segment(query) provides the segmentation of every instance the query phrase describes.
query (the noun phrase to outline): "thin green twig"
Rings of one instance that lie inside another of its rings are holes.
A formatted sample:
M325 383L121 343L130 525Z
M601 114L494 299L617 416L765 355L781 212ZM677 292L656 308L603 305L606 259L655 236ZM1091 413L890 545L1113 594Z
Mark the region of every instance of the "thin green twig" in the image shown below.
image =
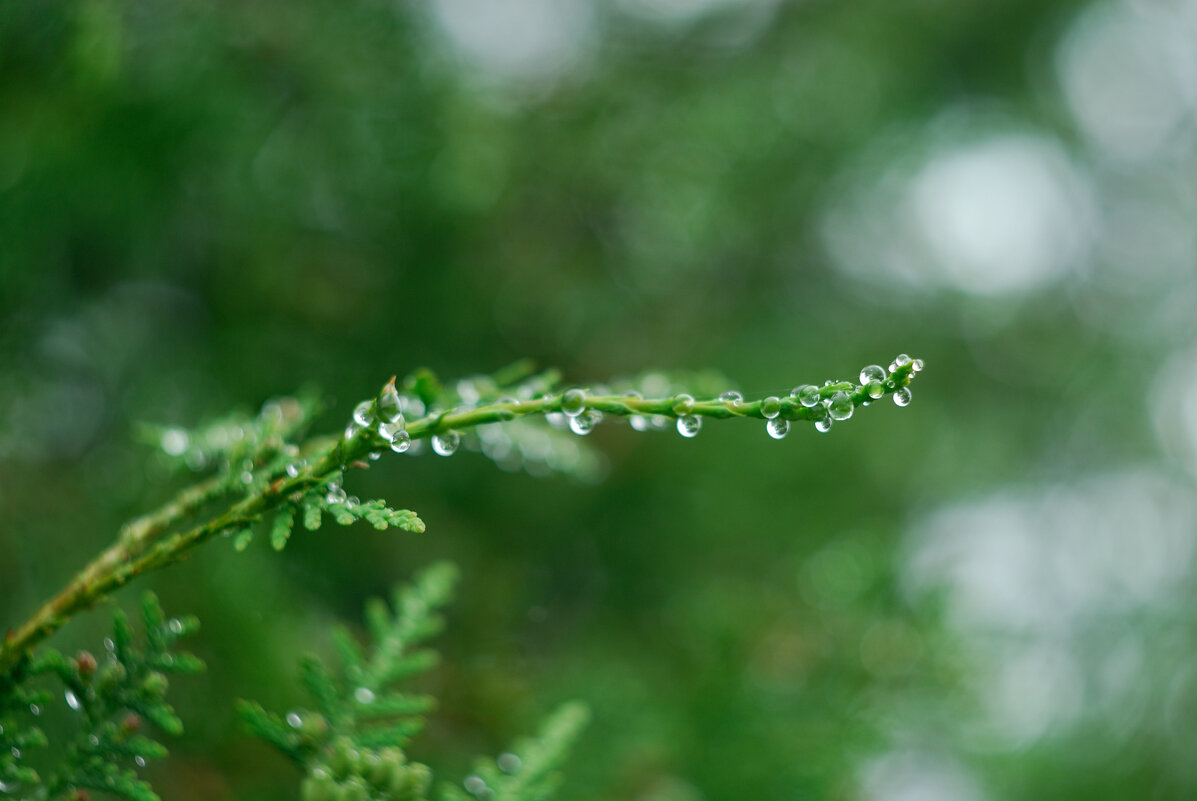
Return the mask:
M264 484L255 484L247 495L204 522L176 532L172 528L230 490L228 476L218 475L189 487L157 511L124 525L116 542L94 559L62 590L15 630L9 631L0 650L0 675L8 675L24 656L78 612L92 607L136 576L168 566L187 557L194 548L224 533L249 526L286 500L323 484L348 467L368 467L370 453L386 450L389 444L374 427L364 427L350 437L328 436L312 438L302 445L307 464L292 475L277 466ZM679 404L679 396L646 399L627 394L585 395L585 408L605 415L678 418L684 416L718 419L743 418L767 419L762 403L777 409L783 419L815 421L827 413L822 406L806 407L790 396L754 400L706 399ZM528 416L560 413L567 392L553 392L528 400L507 399L431 413L409 423L405 429L413 440ZM842 391L850 396L854 407L866 406L876 401L863 386L847 380L817 387L823 401ZM916 370L914 361L898 365L883 384L887 396L908 386ZM521 363L502 376L509 381L523 380L531 370ZM528 380L547 384L550 380L534 377Z

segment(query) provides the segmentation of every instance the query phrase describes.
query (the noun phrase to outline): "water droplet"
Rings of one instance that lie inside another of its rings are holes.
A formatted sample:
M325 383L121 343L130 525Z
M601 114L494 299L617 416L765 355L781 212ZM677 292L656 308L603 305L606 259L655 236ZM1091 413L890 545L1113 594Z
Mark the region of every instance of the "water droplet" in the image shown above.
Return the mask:
M815 429L821 433L826 433L830 431L833 425L833 421L828 411L825 408L820 410L821 414L815 421Z
M392 441L397 432L403 430L403 426L401 423L383 422L378 425L378 432L381 437L389 442Z
M303 722L301 716L296 712L293 711L286 714L285 719L288 725L289 725L293 728L298 729L301 727Z
M402 404L398 393L393 386L388 385L379 396L376 405L376 410L380 418L384 422L394 422L402 415Z
M677 427L678 433L687 438L693 438L698 434L702 426L702 418L695 415L685 415L677 418Z
M432 448L439 456L450 456L455 452L460 442L460 434L454 430L451 430L432 436Z
M788 434L790 425L788 420L779 417L768 420L766 426L769 436L778 440L782 439Z
M921 372L924 368L925 364L923 359L915 359L911 362L911 366L914 372Z
M36 704L30 704L29 708L32 715L39 716L41 712L40 706Z
M650 420L651 427L655 430L665 430L669 423L669 418L664 415L656 414L651 417Z
M517 772L522 766L522 761L519 756L513 753L503 753L498 757L496 761L499 768L506 773L513 774Z
M895 404L901 407L904 407L910 404L912 397L911 391L908 386L897 389L893 394L893 399Z
M567 425L568 418L562 412L546 412L544 415L547 423L551 426L558 429L565 428Z
M13 757L17 759L21 759L21 752L18 748L14 746L10 750Z
M336 483L329 483L325 499L327 504L335 504L344 503L347 497L345 491Z
M183 633L184 628L182 621L177 618L173 618L169 620L167 625L169 630L176 635Z
M833 420L847 420L854 414L854 406L850 396L845 391L838 391L830 399L827 406L828 412Z
M110 652L115 650L115 642L110 638L104 638L103 642L105 649Z
M883 381L886 377L886 372L880 365L870 365L863 368L860 373L859 377L861 385L867 385L873 382Z
M484 780L480 777L475 775L471 775L464 780L463 785L467 791L473 795L478 796L489 793L489 788Z
M82 705L78 697L71 690L67 689L64 693L64 697L67 704L71 709L77 711L81 709Z
M881 398L884 394L884 385L879 381L872 381L867 386L866 391L870 398L875 399Z
M380 451L372 451L368 453L368 459L371 461L378 461L382 455Z
M144 768L146 766L146 762L145 758L140 755L136 755L134 760L138 767Z
M367 427L373 424L374 418L371 401L366 400L359 403L355 408L353 412L353 420L359 425L363 427Z
M569 429L578 435L583 436L587 435L602 418L602 414L594 410L588 410L569 418Z
M578 416L585 408L585 392L581 389L576 388L566 391L562 397L561 406L561 412L570 418Z
M649 419L642 415L632 415L629 419L629 425L635 430L639 432L644 432L649 430L651 426Z
M729 403L733 408L737 408L743 403L743 395L739 391L733 390L729 390L722 393L718 396L718 400L725 403Z
M688 415L693 411L695 400L690 394L683 393L675 396L674 399L673 409L674 413L680 416Z
M88 738L88 742L93 746L99 746L100 740L98 736L94 734L90 734Z
M354 691L355 700L360 704L367 705L372 703L375 699L375 693L367 687L361 686Z
M808 408L816 406L821 401L821 396L819 388L810 384L796 388L792 394L803 406Z
M253 475L251 471L246 470L241 474L240 478L243 484L250 485L253 481Z
M285 466L285 471L288 476L292 478L296 478L299 474L300 470L298 465L294 463L290 463Z
M162 433L161 447L168 455L177 456L183 454L187 449L189 442L189 438L187 432L181 429L175 428L171 428Z
M345 501L345 505L350 509L354 508L360 504L360 499L356 496L348 496Z
M350 422L346 427L344 433L344 439L349 440L355 436L363 429L355 422Z
M906 354L900 354L894 359L894 363L900 367L908 364L912 361L911 357Z
M775 418L780 414L781 408L780 400L775 396L770 396L765 398L761 401L760 408L761 414L767 419L771 419Z
M410 449L412 441L411 437L406 430L400 429L391 437L390 446L395 453L402 453L406 452Z

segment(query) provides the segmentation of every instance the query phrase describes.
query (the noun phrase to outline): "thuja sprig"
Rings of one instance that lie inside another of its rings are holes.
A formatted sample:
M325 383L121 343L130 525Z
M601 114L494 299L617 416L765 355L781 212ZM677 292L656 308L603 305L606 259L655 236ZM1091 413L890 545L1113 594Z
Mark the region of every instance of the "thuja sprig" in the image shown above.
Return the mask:
M203 663L191 653L173 651L175 641L199 629L195 617L166 618L155 595L148 593L142 603L144 642L139 643L129 619L119 609L114 615L112 635L104 641L104 657L98 659L86 650L70 659L51 648L19 663L13 675L19 678L16 686L0 689L0 738L10 751L0 754L0 794L21 793L21 797L39 801L86 798L86 790L96 790L133 801L158 801L158 795L136 773L148 760L164 758L167 752L162 744L143 733L145 720L172 736L182 733L182 723L165 697L169 684L167 674L191 674L203 671ZM62 686L61 698L70 712L74 733L63 751L58 766L42 775L21 764L24 748L45 746L45 738L36 724L21 720L15 713L23 710L36 719L55 696L45 690L31 691L20 685L39 676L55 676ZM27 710L14 709L16 704L26 704Z
M589 718L589 712L584 705L573 702L562 705L544 721L537 736L520 740L496 759L481 759L475 764L474 773L466 778L462 785L442 784L439 788L439 801L524 801L530 799L546 799L556 791L561 778L557 770L578 734Z
M436 665L437 654L421 646L441 629L442 622L437 612L449 599L458 574L453 566L443 562L421 571L413 583L395 588L390 605L376 598L366 606L368 644L365 650L345 627L333 630L338 664L331 670L315 657L304 658L299 668L313 708L295 709L281 716L249 701L238 702L238 712L253 733L269 742L305 771L300 794L302 801L421 801L426 798L432 775L427 765L409 760L406 749L411 738L423 728L423 715L433 707L432 697L398 691L395 685ZM570 702L548 717L537 737L521 740L496 760L482 758L462 784L443 783L438 794L443 801L543 801L551 796L559 780L556 770L588 716L585 706Z
M442 563L424 570L411 585L400 585L394 590L391 607L378 598L367 603L368 648L364 649L344 626L333 630L338 664L331 670L313 656L301 661L301 675L312 702L312 709L295 709L280 717L253 702L239 701L237 710L252 732L271 743L306 772L300 791L303 801L339 801L343 799L398 801L423 798L432 775L425 765L409 761L403 749L411 737L423 728L423 715L433 707L432 697L399 691L395 686L406 678L428 670L437 662L436 653L418 646L441 630L442 622L436 611L448 601L458 574L453 566Z
M357 519L418 531L424 526L413 513L377 504L328 503L330 488L346 470L366 468L386 448L399 453L417 452L422 441L430 440L433 452L446 456L458 450L464 434L473 440L479 427L516 421L539 426L545 435L555 424L585 436L605 417L625 418L637 429L660 428L672 420L683 437L697 436L705 419L753 418L765 421L769 435L780 440L795 421L809 421L821 432L888 394L902 407L910 401L909 385L923 364L902 354L885 369L873 364L860 372L859 381L834 381L797 387L791 393L749 400L731 389L712 398L696 398L682 391L655 398L635 388L619 393L598 387L562 389L556 371L534 374L524 362L488 377L462 380L448 389L428 371L416 371L398 385L393 378L378 395L357 405L345 430L335 435L287 441L305 429L309 411L299 402L271 402L240 437L253 445L224 452L220 473L186 490L162 508L125 526L114 544L86 567L67 587L6 637L0 649L0 676L10 674L21 659L75 613L90 606L136 576L177 562L200 544L222 535L235 535L241 546L247 545L254 525L272 515L271 541L277 548L285 544L297 515L314 524L321 491L325 496L324 511L342 523ZM202 522L182 525L207 506L232 493L234 501ZM161 446L178 449L180 441L165 442Z

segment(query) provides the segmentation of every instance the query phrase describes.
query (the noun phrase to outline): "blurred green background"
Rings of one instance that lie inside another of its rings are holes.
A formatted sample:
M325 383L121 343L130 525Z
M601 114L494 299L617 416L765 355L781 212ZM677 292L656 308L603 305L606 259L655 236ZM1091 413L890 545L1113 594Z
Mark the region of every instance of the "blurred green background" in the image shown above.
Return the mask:
M879 404L822 436L804 425L776 443L755 422L710 423L694 441L605 424L587 440L605 453L600 483L504 473L478 454L386 458L347 489L418 510L429 526L422 537L354 528L299 535L284 554L217 543L150 581L170 611L198 613L207 675L179 680L173 697L189 728L151 777L164 799L293 799L298 777L284 760L245 736L230 711L234 697L253 697L280 710L303 703L293 660L324 649L333 620L357 621L362 601L438 557L458 561L465 575L430 687L443 702L412 754L459 778L475 753L495 753L564 698L588 701L595 719L570 763L564 797L583 801L1177 799L1197 795L1197 494L1197 4L1189 0L809 0L296 0L286 3L0 0L0 628L16 625L112 538L121 521L169 497L184 480L132 437L138 420L187 426L313 383L332 401L318 429L334 430L390 376L425 364L447 378L488 371L527 355L584 383L654 368L719 369L756 397L856 371L905 351L927 360L909 409ZM61 648L96 647L108 613L83 616L54 640Z

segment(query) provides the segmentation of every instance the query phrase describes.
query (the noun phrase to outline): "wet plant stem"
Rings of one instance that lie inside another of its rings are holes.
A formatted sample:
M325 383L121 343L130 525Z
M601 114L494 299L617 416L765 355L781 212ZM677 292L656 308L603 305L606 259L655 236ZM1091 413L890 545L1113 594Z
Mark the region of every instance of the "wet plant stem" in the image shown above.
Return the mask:
M369 467L368 454L390 448L375 427L365 427L348 439L337 435L311 438L301 447L308 464L291 477L280 467L265 480L247 487L247 494L205 522L173 533L173 527L232 490L228 475L222 473L184 489L164 506L123 526L115 543L100 554L18 628L8 631L0 648L0 678L8 675L29 653L77 613L90 608L135 577L187 558L194 548L223 534L252 525L265 513L306 490L327 483L345 469ZM429 414L410 423L405 429L413 440L532 415L562 412L563 391L528 400L503 400ZM740 417L766 419L760 408L764 401L696 400L679 414L677 397L646 399L630 395L585 395L585 408L613 416L662 416L675 419L684 415L724 419ZM805 407L789 396L770 399L780 405L780 416L788 420L817 420L823 413L820 407ZM822 400L842 391L849 394L855 407L875 402L861 385L844 381L818 387ZM885 384L887 395L909 384L914 370L909 364L898 367Z

